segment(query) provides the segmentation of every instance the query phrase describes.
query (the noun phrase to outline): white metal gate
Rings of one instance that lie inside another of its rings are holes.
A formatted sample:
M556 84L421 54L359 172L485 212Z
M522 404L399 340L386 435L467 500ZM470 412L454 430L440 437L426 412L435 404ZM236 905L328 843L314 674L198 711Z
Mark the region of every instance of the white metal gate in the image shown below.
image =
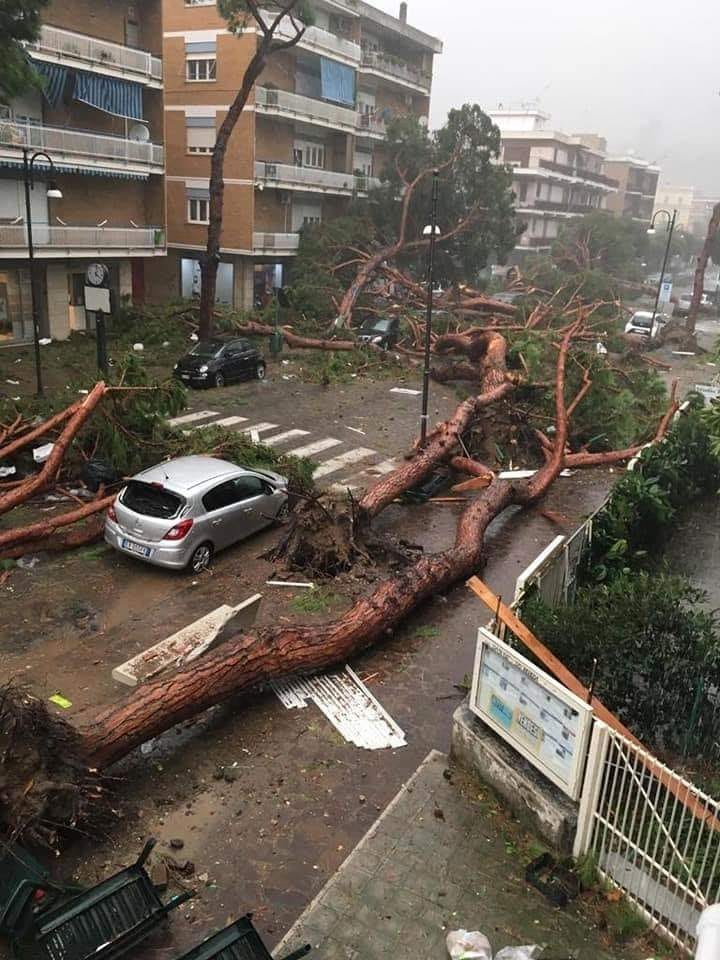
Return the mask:
M574 855L592 854L602 876L623 889L652 925L690 953L695 947L697 923L702 909L720 900L720 802L714 800L638 746L602 722L596 721L593 730L580 809Z

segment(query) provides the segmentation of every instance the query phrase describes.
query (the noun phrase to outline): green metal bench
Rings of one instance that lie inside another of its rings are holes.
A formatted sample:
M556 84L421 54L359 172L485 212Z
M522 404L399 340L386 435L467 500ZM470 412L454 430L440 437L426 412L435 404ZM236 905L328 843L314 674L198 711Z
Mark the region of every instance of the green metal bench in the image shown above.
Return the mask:
M229 926L210 937L177 960L274 960L254 927L251 914L247 914ZM299 960L311 950L310 945L306 945L282 958L282 960Z

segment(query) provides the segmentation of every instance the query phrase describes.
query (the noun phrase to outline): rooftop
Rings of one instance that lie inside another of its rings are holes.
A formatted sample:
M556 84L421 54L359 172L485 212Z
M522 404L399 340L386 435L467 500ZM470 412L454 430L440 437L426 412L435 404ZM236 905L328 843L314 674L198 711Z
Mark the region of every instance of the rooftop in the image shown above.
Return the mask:
M334 7L344 10L350 15L359 16L374 23L383 28L390 31L407 40L429 49L434 53L442 53L443 45L441 40L418 29L408 24L402 14L398 17L393 17L364 0L326 0ZM407 16L407 4L400 4L399 11L403 10Z

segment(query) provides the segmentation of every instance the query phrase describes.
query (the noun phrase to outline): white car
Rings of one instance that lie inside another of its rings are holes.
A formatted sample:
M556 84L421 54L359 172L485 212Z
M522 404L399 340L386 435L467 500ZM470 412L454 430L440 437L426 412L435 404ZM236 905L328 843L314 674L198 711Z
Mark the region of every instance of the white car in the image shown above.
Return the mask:
M625 325L625 333L645 336L649 338L657 335L657 330L661 319L659 315L655 314L655 324L653 324L653 315L652 311L635 311Z

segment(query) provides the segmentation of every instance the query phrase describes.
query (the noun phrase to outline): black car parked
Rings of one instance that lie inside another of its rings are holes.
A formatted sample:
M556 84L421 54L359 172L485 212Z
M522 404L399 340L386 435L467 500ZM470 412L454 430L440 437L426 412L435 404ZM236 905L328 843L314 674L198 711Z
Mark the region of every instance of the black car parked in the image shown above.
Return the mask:
M398 317L390 318L369 318L364 321L358 332L357 340L362 343L372 343L388 350L393 348L399 339L400 329L400 322Z
M176 363L173 374L191 387L222 387L227 383L249 378L264 379L266 370L264 358L258 350L246 339L224 339L214 338L197 342L190 351Z

